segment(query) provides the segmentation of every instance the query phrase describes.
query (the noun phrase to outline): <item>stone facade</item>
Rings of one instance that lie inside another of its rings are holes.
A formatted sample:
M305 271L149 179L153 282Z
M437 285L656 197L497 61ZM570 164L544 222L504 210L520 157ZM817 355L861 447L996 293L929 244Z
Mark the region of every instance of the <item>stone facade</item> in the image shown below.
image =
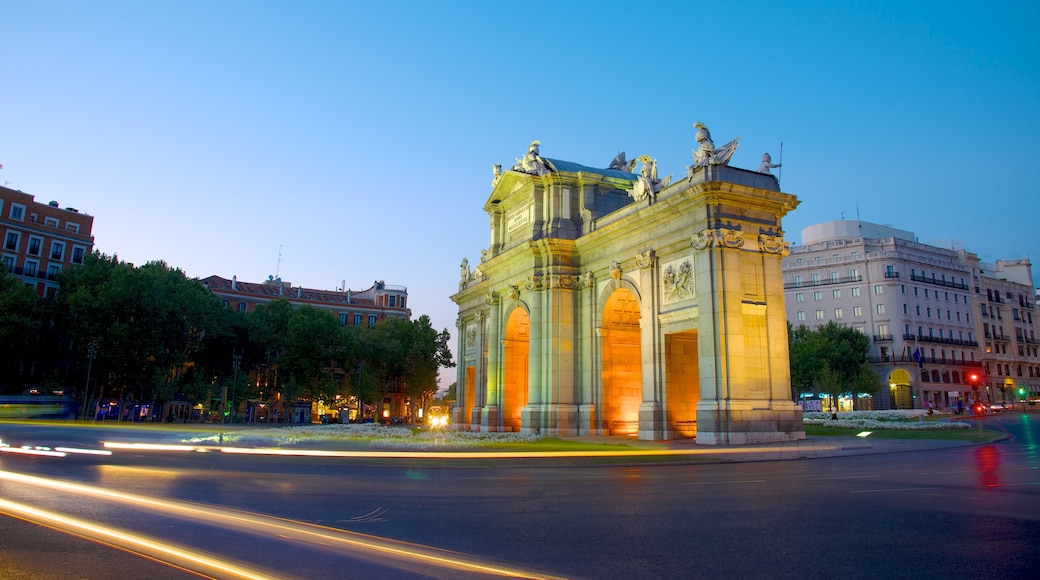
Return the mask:
M463 261L458 292L451 298L459 307L459 376L453 420L457 428L487 431L518 431L561 436L627 434L651 441L695 436L699 444L731 444L804 439L801 409L791 399L788 348L781 261L789 246L782 240L781 218L798 204L794 196L780 192L775 176L711 163L690 167L689 176L674 183L656 178L656 170L631 173L635 163L604 170L539 156L537 141L509 172L496 167L492 193L483 207L490 217L491 244L473 270Z

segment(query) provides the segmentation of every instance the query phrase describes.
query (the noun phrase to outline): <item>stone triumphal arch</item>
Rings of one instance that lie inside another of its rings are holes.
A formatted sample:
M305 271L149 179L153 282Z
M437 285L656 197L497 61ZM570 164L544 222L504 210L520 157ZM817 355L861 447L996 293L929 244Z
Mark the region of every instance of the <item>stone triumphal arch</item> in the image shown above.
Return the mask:
M801 410L791 399L787 333L780 262L788 247L782 238L781 219L798 204L794 196L782 193L767 164L753 171L728 166L737 140L715 149L705 126L698 124L693 162L682 179L658 178L655 160L644 154L629 163L622 152L605 170L541 156L537 140L509 171L495 168L491 194L484 206L491 219L491 242L474 268L464 259L457 293L451 298L459 307L459 374L453 420L458 429L533 432L551 436L630 434L653 440L696 436L697 444L728 444L804 439Z

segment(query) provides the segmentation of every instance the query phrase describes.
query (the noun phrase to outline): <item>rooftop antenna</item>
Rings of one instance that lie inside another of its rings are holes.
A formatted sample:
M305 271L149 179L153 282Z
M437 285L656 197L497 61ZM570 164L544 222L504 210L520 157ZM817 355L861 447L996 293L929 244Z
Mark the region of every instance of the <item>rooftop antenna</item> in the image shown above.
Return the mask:
M282 261L282 251L283 245L279 244L278 257L276 268L276 273L275 278L280 280L280 265Z

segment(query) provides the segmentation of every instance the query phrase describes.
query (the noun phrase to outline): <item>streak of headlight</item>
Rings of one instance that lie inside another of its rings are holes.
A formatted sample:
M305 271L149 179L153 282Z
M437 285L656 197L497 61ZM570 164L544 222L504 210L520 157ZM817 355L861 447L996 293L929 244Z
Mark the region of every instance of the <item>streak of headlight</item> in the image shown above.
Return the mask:
M77 454L100 455L106 455L104 456L112 455L112 451L105 450L85 449L79 448L57 447L54 450L69 454Z
M44 487L61 491L102 498L164 513L170 516L239 528L252 533L258 533L260 529L288 538L313 541L320 540L361 551L375 552L401 559L458 570L503 576L526 578L553 578L542 574L479 562L475 559L421 545L264 515L179 501L161 499L69 482L4 471L0 471L0 479L38 487Z
M114 449L163 451L216 452L231 454L356 458L389 458L422 459L439 458L462 459L507 458L523 459L536 458L621 457L718 455L775 452L786 450L781 446L767 446L730 448L668 449L642 449L597 451L593 450L581 451L506 451L502 452L486 451L459 451L447 452L425 451L367 451L261 448L177 445L138 443L126 443L106 441L104 447Z
M65 457L67 454L61 451L41 449L14 447L0 447L0 452L14 454L57 457Z
M228 577L245 579L266 580L275 578L255 571L218 560L211 556L182 547L137 535L131 532L93 523L0 498L0 510L25 520L43 523L48 526L119 547L161 561L166 561L177 566L193 572L204 570L208 574L219 572Z

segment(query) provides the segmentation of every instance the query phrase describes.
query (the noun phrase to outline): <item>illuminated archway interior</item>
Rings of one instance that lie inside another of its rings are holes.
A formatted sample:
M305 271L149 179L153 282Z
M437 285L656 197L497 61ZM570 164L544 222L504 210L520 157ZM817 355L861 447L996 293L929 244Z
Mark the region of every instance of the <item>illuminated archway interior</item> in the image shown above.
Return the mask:
M666 368L666 410L668 423L674 432L684 437L692 437L696 435L696 420L697 404L700 400L697 334L694 330L666 335L665 346Z
M898 368L892 371L889 375L888 382L890 390L890 396L895 408L902 409L908 409L912 408L912 401L910 383L911 378L909 372L904 369Z
M604 430L612 434L630 434L638 432L639 408L642 401L639 305L635 295L627 289L618 289L613 292L605 304L601 331L602 343L602 417Z
M520 431L522 410L528 401L528 385L530 338L530 317L524 309L518 307L513 310L509 317L506 328L504 345L503 404L502 412L504 429L516 432Z

